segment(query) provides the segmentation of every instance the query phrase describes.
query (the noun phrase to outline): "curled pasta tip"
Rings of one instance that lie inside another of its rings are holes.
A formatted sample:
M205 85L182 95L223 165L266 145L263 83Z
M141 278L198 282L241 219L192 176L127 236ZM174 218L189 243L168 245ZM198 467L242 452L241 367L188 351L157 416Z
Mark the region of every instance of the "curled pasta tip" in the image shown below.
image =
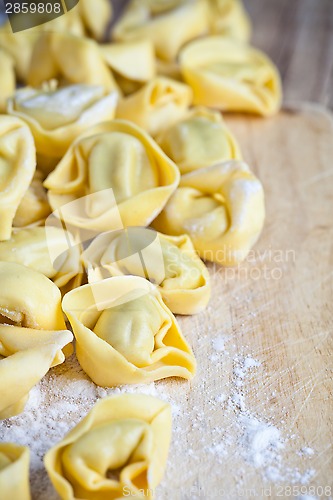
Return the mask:
M79 287L65 295L63 301L63 309L71 324L77 343L76 353L81 366L97 385L112 386L130 383L148 382L172 376L177 376L187 379L192 378L195 372L196 363L191 349L182 334L176 319L164 303L158 289L144 278L132 276L117 276Z
M0 89L0 113L6 113L6 107L7 99L13 95L15 91L16 81L14 66L14 61L8 52L0 48L0 66L1 70Z
M106 398L99 401L88 414L63 440L48 451L45 457L45 465L50 478L61 499L72 500L79 498L90 498L94 495L115 498L131 497L152 499L156 487L164 475L171 436L171 409L169 404L153 397L140 394L123 394L123 395Z
M2 442L0 445L0 490L2 500L11 500L15 499L26 500L31 500L29 480L29 471L30 453L28 448L23 446L19 446L13 443Z
M264 195L262 185L244 162L236 161L229 161L199 169L182 176L179 188L171 198L163 211L152 224L154 228L176 235L185 233L189 234L198 253L204 259L228 266L236 264L244 260L250 250L259 237L263 226L265 216Z

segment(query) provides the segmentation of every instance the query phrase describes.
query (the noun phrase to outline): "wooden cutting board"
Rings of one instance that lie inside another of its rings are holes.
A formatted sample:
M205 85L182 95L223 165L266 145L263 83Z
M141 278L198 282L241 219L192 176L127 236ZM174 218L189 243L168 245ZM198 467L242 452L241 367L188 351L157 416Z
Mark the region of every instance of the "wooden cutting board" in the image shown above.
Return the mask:
M297 111L286 111L271 119L251 118L232 116L226 120L240 142L244 158L262 181L265 189L267 218L262 236L247 261L235 270L225 270L211 265L212 281L212 298L208 309L200 315L179 320L194 349L198 362L198 374L192 384L159 382L178 406L168 471L158 497L180 499L296 498L306 494L316 498L332 498L332 339L333 143L333 116L313 105L304 105ZM259 361L260 366L249 367Z
M0 427L0 438L31 447L31 479L33 500L54 500L58 498L47 478L42 462L43 454L81 420L99 397L122 392L146 392L171 402L174 412L172 441L165 478L155 494L158 500L235 500L241 498L296 498L307 500L332 497L332 399L332 314L332 232L333 118L318 108L304 106L302 111L285 111L273 119L248 118L243 115L227 118L228 124L239 140L245 159L263 182L266 195L267 218L262 236L245 263L235 270L209 265L212 281L212 297L207 311L195 316L178 318L184 333L193 347L198 363L197 375L192 382L171 379L144 386L105 389L96 387L82 371L74 357L50 371L33 391L26 409L21 415L5 422Z

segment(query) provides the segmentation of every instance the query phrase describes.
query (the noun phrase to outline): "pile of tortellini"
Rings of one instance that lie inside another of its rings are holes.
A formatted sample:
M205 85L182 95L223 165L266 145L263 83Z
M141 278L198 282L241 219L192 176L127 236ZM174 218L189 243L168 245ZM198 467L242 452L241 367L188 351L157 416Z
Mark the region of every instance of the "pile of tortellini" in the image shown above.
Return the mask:
M110 387L126 384L146 383L170 377L193 378L196 368L195 356L174 314L192 315L205 309L212 291L205 260L228 267L242 262L260 235L265 216L263 187L243 159L239 145L222 118L221 111L254 113L268 117L280 110L281 88L278 71L266 55L248 45L251 26L240 0L131 0L112 28L111 41L106 42L105 33L112 20L112 5L106 0L82 0L69 13L41 26L13 34L8 23L0 28L0 143L0 420L22 413L31 390L51 368L64 362L73 351L73 333L77 358L84 371L98 385ZM45 465L53 485L62 499L151 498L164 473L171 433L170 405L149 396L127 394L100 400L78 426L45 455ZM0 494L2 500L29 499L29 450L14 443L0 443Z

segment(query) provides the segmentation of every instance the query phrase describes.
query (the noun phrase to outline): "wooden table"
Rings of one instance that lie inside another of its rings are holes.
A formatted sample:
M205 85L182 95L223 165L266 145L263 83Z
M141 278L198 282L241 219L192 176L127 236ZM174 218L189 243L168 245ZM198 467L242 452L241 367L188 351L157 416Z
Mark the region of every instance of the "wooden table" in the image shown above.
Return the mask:
M320 103L332 109L333 104L333 0L244 0L245 5L251 17L254 27L252 41L254 45L268 53L279 68L281 73L284 87L285 101L311 101Z

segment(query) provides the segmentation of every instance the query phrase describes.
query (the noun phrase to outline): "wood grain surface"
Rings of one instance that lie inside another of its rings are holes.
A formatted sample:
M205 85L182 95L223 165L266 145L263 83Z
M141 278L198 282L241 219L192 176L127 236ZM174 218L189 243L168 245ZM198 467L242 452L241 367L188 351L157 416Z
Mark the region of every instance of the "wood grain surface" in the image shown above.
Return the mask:
M239 140L246 159L265 185L267 218L262 237L245 263L237 269L228 270L210 266L212 278L212 299L208 309L200 315L180 319L184 332L193 345L198 361L198 374L192 384L163 381L156 384L179 408L166 478L157 498L187 500L201 499L276 498L302 498L301 494L308 494L311 498L328 498L333 495L320 489L332 485L332 306L332 191L333 117L318 109L304 107L303 112L285 111L276 117L267 120L234 116L226 119ZM280 431L283 443L277 461L269 454L260 466L253 457L254 443L243 420L248 417L265 424L272 425ZM237 373L237 368L248 355L261 363L242 379ZM221 334L226 348L221 350ZM294 487L292 495L287 487ZM310 448L309 454L301 452Z

